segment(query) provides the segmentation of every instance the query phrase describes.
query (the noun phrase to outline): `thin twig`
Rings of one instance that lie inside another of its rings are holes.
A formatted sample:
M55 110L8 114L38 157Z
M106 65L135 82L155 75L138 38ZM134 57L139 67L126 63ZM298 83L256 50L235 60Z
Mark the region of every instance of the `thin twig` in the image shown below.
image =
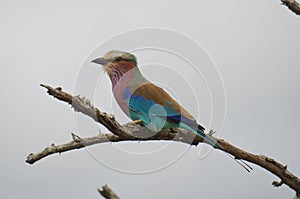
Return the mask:
M109 185L106 185L102 187L102 191L101 189L98 189L98 191L104 198L109 199L120 199L114 191L112 191L112 189L107 186Z

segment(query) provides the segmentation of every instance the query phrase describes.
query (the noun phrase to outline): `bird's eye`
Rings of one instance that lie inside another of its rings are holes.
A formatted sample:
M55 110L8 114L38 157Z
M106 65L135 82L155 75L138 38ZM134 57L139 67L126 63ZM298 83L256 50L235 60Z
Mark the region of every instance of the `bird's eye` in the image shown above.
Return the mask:
M120 57L118 57L114 60L117 61L121 61L122 58Z

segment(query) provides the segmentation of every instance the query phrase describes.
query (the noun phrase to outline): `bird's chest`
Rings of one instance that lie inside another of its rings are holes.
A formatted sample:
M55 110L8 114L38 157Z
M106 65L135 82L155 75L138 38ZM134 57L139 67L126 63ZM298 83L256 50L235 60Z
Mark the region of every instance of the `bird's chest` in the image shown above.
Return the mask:
M125 114L129 116L129 104L130 98L132 94L130 91L130 84L126 81L122 81L124 82L120 82L113 87L113 94L119 106L123 111Z

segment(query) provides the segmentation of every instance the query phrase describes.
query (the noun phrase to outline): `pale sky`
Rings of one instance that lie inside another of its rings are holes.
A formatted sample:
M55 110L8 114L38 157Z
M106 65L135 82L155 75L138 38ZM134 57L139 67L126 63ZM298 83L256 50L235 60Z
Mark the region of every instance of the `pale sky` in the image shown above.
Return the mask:
M25 163L26 156L30 153L39 151L52 143L59 144L70 141L72 132L85 136L94 136L105 129L82 114L74 113L69 106L50 97L38 84L45 83L54 86L61 86L64 90L90 98L97 107L104 111L115 114L118 120L123 123L130 121L121 111L112 97L110 83L102 68L88 62L92 59L102 56L104 52L114 49L123 50L133 50L137 48L154 47L158 48L167 46L197 65L205 79L199 78L189 65L179 57L160 51L134 51L145 76L163 87L196 117L199 122L208 128L216 129L221 137L233 144L254 153L267 155L288 166L295 175L300 176L300 165L298 149L299 141L298 125L300 116L299 65L298 61L300 26L300 19L278 1L181 1L151 1L147 2L135 1L57 1L45 2L34 0L24 2L4 0L0 4L0 60L2 77L0 87L3 94L0 100L2 122L1 126L2 138L1 151L2 163L0 167L1 177L0 198L102 198L97 192L97 188L107 184L122 198L204 198L208 199L221 198L272 198L277 199L294 197L294 192L285 185L279 188L273 188L271 184L277 177L254 165L254 171L248 174L226 155L217 151L203 159L199 159L200 146L190 148L186 145L167 142L135 142L104 144L48 157L32 165ZM184 35L205 49L200 50L169 34L163 36L138 32L139 36L127 39L126 31L154 27ZM214 110L211 109L211 99L207 90L204 79L211 91ZM222 80L226 90L222 90Z

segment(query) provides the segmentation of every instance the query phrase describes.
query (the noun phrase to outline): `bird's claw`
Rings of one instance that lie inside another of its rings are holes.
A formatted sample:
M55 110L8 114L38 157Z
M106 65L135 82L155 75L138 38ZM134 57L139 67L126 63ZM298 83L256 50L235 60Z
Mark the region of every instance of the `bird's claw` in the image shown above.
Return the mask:
M135 120L131 123L138 124L139 124L143 121L140 119L136 120Z

